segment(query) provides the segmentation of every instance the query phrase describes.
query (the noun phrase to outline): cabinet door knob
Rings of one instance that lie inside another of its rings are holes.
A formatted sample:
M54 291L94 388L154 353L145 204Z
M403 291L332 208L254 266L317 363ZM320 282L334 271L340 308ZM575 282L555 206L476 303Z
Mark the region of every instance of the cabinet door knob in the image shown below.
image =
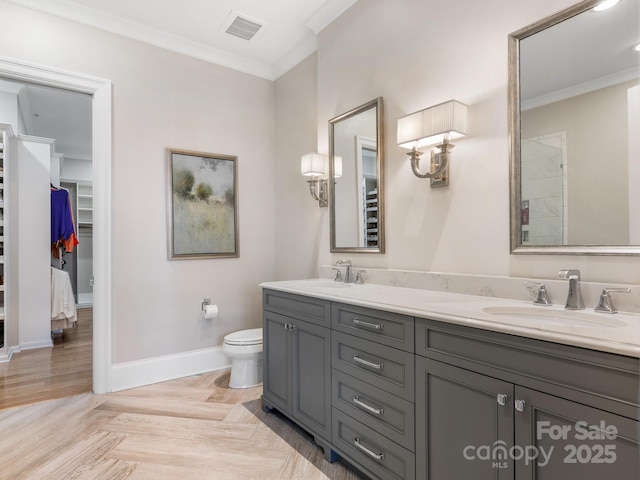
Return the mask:
M497 402L498 404L503 406L506 405L508 398L509 397L505 394L497 394Z
M514 405L515 403L515 409L520 412L524 412L525 408L526 408L526 404L525 400L515 400Z

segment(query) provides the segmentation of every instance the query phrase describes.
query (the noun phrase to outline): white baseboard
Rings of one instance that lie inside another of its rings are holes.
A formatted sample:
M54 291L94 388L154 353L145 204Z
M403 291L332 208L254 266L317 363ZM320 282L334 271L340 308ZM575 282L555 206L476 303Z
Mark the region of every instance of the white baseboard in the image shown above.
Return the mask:
M229 368L231 364L228 358L222 351L222 347L214 347L212 348L204 349L152 358L148 359L117 364L112 365L109 386L109 390L113 392L203 373Z
M19 351L42 348L48 348L53 347L53 343L51 339L36 341L30 342L20 343L18 347Z
M5 363L10 361L12 356L14 353L18 353L21 351L19 346L12 346L7 348L6 349L5 347L4 352L0 353L0 363Z

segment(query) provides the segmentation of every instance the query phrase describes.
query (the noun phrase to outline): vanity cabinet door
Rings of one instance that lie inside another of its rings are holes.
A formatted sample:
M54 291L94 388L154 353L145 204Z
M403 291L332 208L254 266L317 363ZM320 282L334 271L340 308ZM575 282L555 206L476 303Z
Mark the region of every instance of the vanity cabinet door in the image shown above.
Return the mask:
M292 394L291 389L291 340L288 327L292 322L291 318L265 311L263 319L263 395L270 405L287 414L291 413Z
M426 358L416 357L416 478L432 480L514 480L514 465L504 453L510 450L514 442L513 419L514 412L513 393L513 384Z
M331 437L331 362L330 354L331 344L330 329L301 320L265 310L263 318L263 408L267 409L275 408L292 419L316 437L316 443L322 446L328 459L332 458L328 442Z
M293 399L292 406L292 416L311 431L327 440L331 440L331 338L329 329L301 321L295 320L290 333L292 338L291 361Z
M519 404L521 411L515 411L515 426L516 444L534 454L538 453L538 458L532 461L527 461L526 457L516 461L516 479L521 480L546 480L569 479L592 480L612 479L621 480L637 480L640 476L640 422L579 403L525 388L516 386L515 395L516 401L525 402Z

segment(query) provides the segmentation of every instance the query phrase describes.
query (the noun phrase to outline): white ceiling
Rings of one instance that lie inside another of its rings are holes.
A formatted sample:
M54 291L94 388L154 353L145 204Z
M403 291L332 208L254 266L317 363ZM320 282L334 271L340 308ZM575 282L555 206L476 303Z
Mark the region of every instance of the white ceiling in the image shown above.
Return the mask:
M4 0L9 2L31 8L81 23L270 80L276 79L317 49L317 34L358 0L89 0ZM91 159L91 96L34 85L17 84L0 79L0 90L19 92L21 114L30 135L56 139L55 149L67 158ZM248 41L224 33L234 13L263 25L255 37Z
M264 78L274 80L315 51L317 47L317 34L358 0L116 0L4 0L115 33ZM225 26L233 12L264 25L253 39L248 41L225 33Z

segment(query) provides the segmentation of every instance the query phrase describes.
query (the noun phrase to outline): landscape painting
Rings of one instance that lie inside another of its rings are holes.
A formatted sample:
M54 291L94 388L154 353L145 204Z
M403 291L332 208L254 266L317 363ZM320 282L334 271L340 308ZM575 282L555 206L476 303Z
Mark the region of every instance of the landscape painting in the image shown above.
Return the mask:
M237 157L232 156L168 149L167 154L167 181L169 240L169 259L178 259L218 257L239 257L237 211Z

